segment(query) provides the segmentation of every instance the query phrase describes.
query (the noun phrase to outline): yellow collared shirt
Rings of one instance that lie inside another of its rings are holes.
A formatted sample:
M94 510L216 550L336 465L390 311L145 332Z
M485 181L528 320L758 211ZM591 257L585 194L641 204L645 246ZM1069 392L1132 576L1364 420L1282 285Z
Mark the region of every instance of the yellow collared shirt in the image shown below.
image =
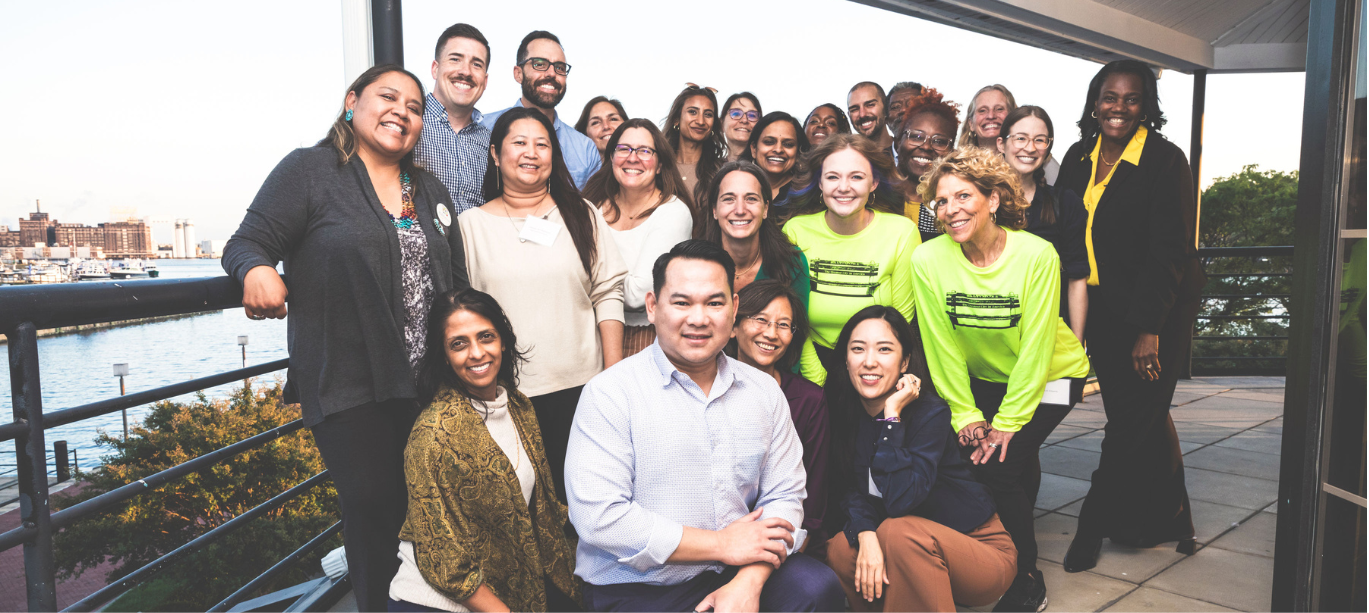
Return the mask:
M1148 132L1146 126L1139 126L1118 161L1101 181L1092 180L1097 176L1102 136L1100 134L1090 155L1092 162L1092 170L1090 176L1090 183L1083 195L1083 200L1088 213L1085 239L1090 269L1087 285L1099 286L1098 268L1092 238L1092 230L1096 208L1113 176L1118 165L1124 160L1138 167Z

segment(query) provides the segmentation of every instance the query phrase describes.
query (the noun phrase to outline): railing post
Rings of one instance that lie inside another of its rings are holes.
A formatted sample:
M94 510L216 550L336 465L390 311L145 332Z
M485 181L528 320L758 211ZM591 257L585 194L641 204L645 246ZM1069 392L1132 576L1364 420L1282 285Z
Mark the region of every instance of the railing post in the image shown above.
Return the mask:
M67 441L64 440L54 441L54 450L56 474L56 479L59 484L71 479L71 473Z
M9 355L14 417L16 422L27 422L28 433L15 438L16 461L19 481L21 521L23 526L35 528L37 532L32 541L25 543L23 548L28 611L56 611L55 568L46 462L46 449L43 425L36 328L30 321L18 325L9 337Z

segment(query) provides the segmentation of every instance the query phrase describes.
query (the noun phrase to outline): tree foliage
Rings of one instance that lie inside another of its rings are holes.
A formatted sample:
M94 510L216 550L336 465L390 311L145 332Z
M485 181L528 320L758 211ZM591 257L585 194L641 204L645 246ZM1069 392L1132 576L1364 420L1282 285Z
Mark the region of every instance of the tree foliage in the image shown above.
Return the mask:
M1293 244L1294 221L1298 184L1298 172L1261 171L1256 165L1249 165L1233 175L1217 179L1202 195L1199 241L1202 247L1280 246ZM1273 257L1236 257L1204 258L1204 264L1210 278L1203 294L1217 297L1205 298L1202 313L1215 318L1198 320L1194 336L1248 336L1271 337L1288 335L1287 318L1257 319L1227 319L1233 317L1263 317L1287 314L1290 304L1292 256ZM1283 356L1287 341L1258 340L1195 341L1194 356ZM1246 361L1197 361L1194 367L1207 368L1281 369L1285 364L1276 360ZM1256 273L1271 273L1285 276L1261 276Z
M83 520L61 531L55 538L58 575L67 579L108 561L115 566L106 579L113 582L325 469L308 428L303 429L140 495L113 510ZM53 507L67 507L299 418L298 406L282 404L280 382L256 389L245 386L226 399L208 400L202 392L191 403L159 402L126 440L101 432L96 443L112 452L100 467L79 476L87 485L75 496L54 495ZM318 486L161 572L156 579L115 602L109 610L204 610L242 586L340 518L333 486ZM318 552L295 565L264 592L304 581L317 568Z

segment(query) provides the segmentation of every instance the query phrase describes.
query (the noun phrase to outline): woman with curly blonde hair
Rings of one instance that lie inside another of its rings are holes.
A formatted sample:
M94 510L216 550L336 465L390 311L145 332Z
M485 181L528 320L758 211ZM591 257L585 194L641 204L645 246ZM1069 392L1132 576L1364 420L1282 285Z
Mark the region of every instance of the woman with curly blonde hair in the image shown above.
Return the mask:
M924 202L929 203L946 235L928 242L912 254L916 304L930 372L938 392L949 404L962 455L968 458L978 480L990 488L1000 517L1017 549L1017 576L994 610L999 611L1041 611L1046 605L1046 588L1036 564L1037 551L1032 511L1040 483L1039 447L1071 409L1068 377L1085 377L1090 367L1079 342L1059 315L1061 261L1052 244L1025 231L1029 204L1022 194L1020 176L996 151L967 146L934 161L918 188Z

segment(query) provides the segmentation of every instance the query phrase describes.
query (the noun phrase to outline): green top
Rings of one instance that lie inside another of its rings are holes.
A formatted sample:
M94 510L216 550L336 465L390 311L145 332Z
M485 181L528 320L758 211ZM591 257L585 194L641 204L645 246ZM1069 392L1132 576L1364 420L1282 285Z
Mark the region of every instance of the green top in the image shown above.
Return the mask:
M957 432L969 423L985 420L970 390L970 377L1007 384L1007 391L992 424L995 429L1014 433L1030 421L1050 379L1086 376L1090 367L1081 345L1059 315L1060 259L1051 243L1024 231L1008 230L1003 252L991 266L978 269L965 257L959 244L945 236L929 241L912 255L912 264L916 281L916 302L922 315L918 322L931 374L939 394L950 404L953 426Z
M806 308L809 303L811 285L807 276L808 264L806 256L801 252L799 252L790 286L798 295L802 303ZM758 281L772 278L766 274L766 267L763 263L754 280Z
M915 313L910 256L921 240L916 224L903 216L875 211L869 226L854 235L838 235L827 226L824 212L793 217L784 225L784 232L806 255L811 288L808 310L810 342L828 348L833 347L843 327L856 312L871 305L892 306L911 321ZM819 385L825 384L826 374L813 348L806 343L801 356L802 376Z
M420 415L411 432L405 452L405 473L409 496L407 518L398 537L413 544L416 561L423 578L439 592L457 602L469 598L483 582L513 611L547 611L545 580L549 580L560 590L578 601L580 592L573 576L574 558L563 530L568 521L566 507L558 501L532 404L526 396L509 386L509 411L530 459L535 462L536 480L530 504L526 504L515 469L467 398L445 387Z

